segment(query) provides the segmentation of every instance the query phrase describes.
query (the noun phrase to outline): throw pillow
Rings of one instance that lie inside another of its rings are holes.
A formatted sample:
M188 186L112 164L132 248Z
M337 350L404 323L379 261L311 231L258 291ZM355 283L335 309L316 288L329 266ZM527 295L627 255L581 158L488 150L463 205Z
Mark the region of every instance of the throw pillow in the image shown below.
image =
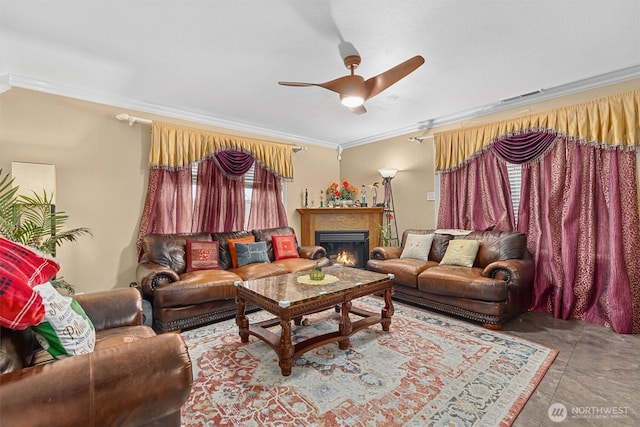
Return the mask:
M401 254L400 258L412 258L427 261L432 243L434 238L434 234L408 234L403 250Z
M255 236L251 235L246 237L233 239L228 239L227 242L232 263L233 268L237 268L239 266L238 263L237 254L235 246L236 242L242 243L246 243L255 242Z
M46 282L56 275L59 269L58 263L33 249L0 237L0 325L12 329L22 330L41 322L45 315L45 310L40 295L34 291L33 286Z
M91 353L95 346L95 330L92 323L77 301L70 297L62 295L48 282L43 284L35 286L34 290L41 296L45 310L44 322L32 327L37 340L43 348L56 358L63 358L69 356Z
M236 242L235 246L237 254L238 266L241 267L248 264L259 263L270 263L267 253L267 249L266 242L262 241L261 242L251 243L244 243Z
M197 270L210 269L220 269L219 262L219 241L199 241L190 239L186 239L186 254L187 262L186 271L189 272Z
M454 239L449 241L447 249L440 265L455 265L468 267L472 267L479 249L480 242L476 240L458 239Z
M296 236L293 234L284 234L280 235L272 235L272 242L274 250L274 255L276 260L291 258L299 258L298 248L297 250Z

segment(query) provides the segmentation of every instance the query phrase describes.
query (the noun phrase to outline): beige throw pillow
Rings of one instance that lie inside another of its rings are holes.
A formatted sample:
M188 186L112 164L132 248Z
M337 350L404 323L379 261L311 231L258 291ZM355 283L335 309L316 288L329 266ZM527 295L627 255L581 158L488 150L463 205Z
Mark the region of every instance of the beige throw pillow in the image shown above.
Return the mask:
M476 240L454 239L455 240L450 240L445 254L439 265L455 265L468 267L472 267L479 249L480 242Z
M408 234L403 250L401 254L400 258L412 258L427 261L431 246L434 238L434 234Z

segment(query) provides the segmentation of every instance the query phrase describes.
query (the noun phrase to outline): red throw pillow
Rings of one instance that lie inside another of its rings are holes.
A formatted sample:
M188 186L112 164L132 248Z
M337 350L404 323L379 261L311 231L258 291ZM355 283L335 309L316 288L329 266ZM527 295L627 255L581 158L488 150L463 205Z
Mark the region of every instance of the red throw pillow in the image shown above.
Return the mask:
M255 236L251 235L246 237L233 239L228 239L227 242L232 263L233 268L238 268L239 264L238 263L237 252L235 246L236 242L246 243L250 243L255 242Z
M60 269L57 263L32 249L0 237L0 325L8 328L21 330L33 325L39 324L44 319L45 311L42 299L33 287L49 281Z
M219 241L200 241L188 239L186 241L186 258L187 262L186 271L189 272L197 270L210 269L220 269L219 262Z
M297 247L296 238L294 234L285 234L281 235L272 235L272 243L274 251L274 255L276 260L284 259L289 258L299 258L299 255Z

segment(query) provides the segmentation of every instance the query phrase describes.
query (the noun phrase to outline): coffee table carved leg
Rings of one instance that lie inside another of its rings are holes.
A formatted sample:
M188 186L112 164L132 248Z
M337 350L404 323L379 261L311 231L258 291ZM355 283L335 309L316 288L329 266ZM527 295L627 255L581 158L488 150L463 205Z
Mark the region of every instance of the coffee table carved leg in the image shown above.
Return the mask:
M389 289L384 292L384 297L385 305L381 313L381 318L382 316L381 322L383 330L388 332L390 328L391 318L394 313L394 309L392 299L393 289Z
M236 319L236 323L239 328L239 334L241 338L241 342L247 343L249 339L248 328L249 330L249 323L248 319L245 314L245 302L242 298L237 298L236 301L238 305Z
M339 342L339 349L346 350L349 346L350 342L349 337L352 332L352 326L350 318L349 313L352 307L352 301L347 301L342 304L341 313L341 319L339 325L339 329L340 335L347 337Z
M291 373L292 367L294 363L294 349L291 338L291 320L281 320L281 334L278 352L279 360L279 365L283 376L289 376Z

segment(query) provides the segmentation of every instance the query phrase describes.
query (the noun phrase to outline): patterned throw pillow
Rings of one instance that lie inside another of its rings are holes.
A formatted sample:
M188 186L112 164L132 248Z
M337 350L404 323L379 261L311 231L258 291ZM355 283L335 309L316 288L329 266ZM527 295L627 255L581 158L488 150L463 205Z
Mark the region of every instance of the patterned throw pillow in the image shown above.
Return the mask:
M0 237L0 325L12 329L22 330L39 323L44 319L45 311L41 296L32 288L36 285L49 281L59 270L59 265L47 256L33 249Z
M227 242L232 263L233 268L237 268L239 266L238 261L237 254L235 246L236 243L248 243L255 242L255 236L251 235L246 237L233 239L228 239Z
M70 297L62 295L48 282L34 287L35 291L41 296L45 310L44 322L31 327L39 344L53 356L58 359L70 356L91 353L94 349L96 339L94 326L78 302Z
M248 264L259 263L270 263L267 253L266 241L261 241L254 243L244 243L236 242L235 247L237 254L238 266L241 267Z
M296 238L294 234L284 234L280 235L272 235L272 242L274 251L274 255L276 260L291 258L299 258L299 255L297 247Z
M403 250L401 254L400 258L412 258L427 261L432 243L434 238L434 234L408 234Z
M219 262L219 241L200 241L188 239L186 241L186 254L187 262L186 271L189 272L197 270L212 269L220 269Z
M439 265L455 265L468 267L472 267L479 249L480 242L476 240L458 239L450 240L445 255Z

